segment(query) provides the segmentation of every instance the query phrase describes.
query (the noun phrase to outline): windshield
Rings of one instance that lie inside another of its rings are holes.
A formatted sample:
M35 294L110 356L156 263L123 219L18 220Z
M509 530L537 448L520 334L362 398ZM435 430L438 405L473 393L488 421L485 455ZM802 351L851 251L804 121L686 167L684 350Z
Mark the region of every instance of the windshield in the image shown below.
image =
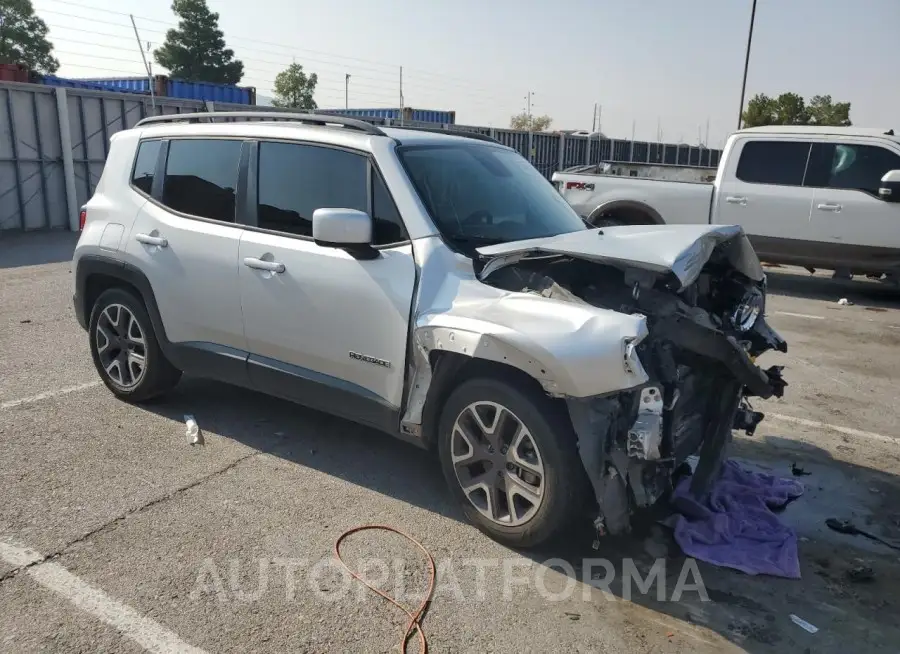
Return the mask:
M445 146L412 146L399 149L399 155L418 193L443 236L459 244L481 245L550 236L586 229L585 223L546 179L518 153L477 143Z

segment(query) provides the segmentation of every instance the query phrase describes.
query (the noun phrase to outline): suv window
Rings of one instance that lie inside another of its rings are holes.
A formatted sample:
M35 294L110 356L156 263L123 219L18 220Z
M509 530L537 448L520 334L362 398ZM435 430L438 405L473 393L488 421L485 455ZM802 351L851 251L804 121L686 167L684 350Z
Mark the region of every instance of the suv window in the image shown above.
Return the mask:
M750 141L745 143L741 151L736 173L738 179L751 183L798 186L802 185L811 146L810 142L790 141Z
M380 176L373 170L373 195L371 206L367 194L367 178L369 162L365 156L333 148L276 142L261 142L260 146L258 174L258 227L308 237L312 237L312 214L318 208L346 208L369 212L373 219L373 244L380 245L399 242L407 238L398 212Z
M161 142L160 140L148 140L140 143L137 153L132 179L133 186L145 193L149 195L151 193Z
M176 211L200 217L230 222L235 222L235 197L242 142L238 140L209 139L170 140L163 191L163 204Z
M900 169L900 156L880 146L852 144L818 143L813 146L809 172L805 185L828 188L858 190L877 195L881 179L887 171Z
M332 148L273 142L262 142L259 147L258 186L258 226L266 229L312 237L312 213L319 208L345 208L367 211L366 187L367 159L363 156Z

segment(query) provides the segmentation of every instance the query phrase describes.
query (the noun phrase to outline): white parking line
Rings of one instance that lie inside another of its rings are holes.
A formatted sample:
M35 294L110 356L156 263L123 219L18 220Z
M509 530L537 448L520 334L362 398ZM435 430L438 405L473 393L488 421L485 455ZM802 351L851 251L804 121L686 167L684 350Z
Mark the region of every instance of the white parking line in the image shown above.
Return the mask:
M7 409L48 399L54 397L71 393L101 385L101 380L92 382L45 392L32 396L15 400L8 401L0 403L0 410Z
M149 652L161 654L206 654L202 650L186 643L175 634L153 620L143 616L133 609L80 579L59 564L51 561L41 562L44 557L32 549L0 542L0 560L17 567L31 565L25 571L41 585L66 599L82 610L114 628Z
M838 426L817 421L771 413L766 413L767 417L780 421L812 428L819 429L829 430L847 435L865 438L882 442L894 444L900 443L900 438L896 438L883 435L877 433L864 431L846 427Z
M797 313L781 311L773 311L772 313L776 315L781 315L794 317L801 318L819 320L824 320L826 317L816 315Z

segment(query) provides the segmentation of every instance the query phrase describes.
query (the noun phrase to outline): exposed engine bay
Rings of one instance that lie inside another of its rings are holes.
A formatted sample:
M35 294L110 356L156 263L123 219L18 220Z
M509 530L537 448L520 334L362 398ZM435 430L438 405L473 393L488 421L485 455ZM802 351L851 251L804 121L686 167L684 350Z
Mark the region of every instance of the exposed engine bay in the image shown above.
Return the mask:
M676 472L692 454L700 457L690 485L694 495L701 496L720 472L734 428L752 434L764 415L751 408L748 397L781 397L786 384L777 365L762 371L754 361L767 350L787 351L786 342L765 323L765 278L758 282L737 269L727 240L713 248L701 270L685 286L683 277L555 253L536 252L485 272L481 282L509 291L530 293L646 317L649 335L639 342L626 342L623 360L625 366L635 353L650 379L641 386L599 396L565 399L578 440L579 453L593 488L599 511L595 524L600 533L620 534L629 531L634 512L650 507L672 490Z

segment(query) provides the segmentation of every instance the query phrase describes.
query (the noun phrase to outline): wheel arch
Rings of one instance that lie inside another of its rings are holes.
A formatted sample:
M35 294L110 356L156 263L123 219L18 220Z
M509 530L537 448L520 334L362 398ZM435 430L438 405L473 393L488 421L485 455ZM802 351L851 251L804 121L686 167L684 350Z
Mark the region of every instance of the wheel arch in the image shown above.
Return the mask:
M593 210L587 220L593 224L601 215L617 212L624 220L624 224L634 225L647 224L661 225L666 223L658 211L644 202L633 200L613 200L602 204Z
M81 258L76 265L75 311L80 325L86 330L94 304L103 292L111 288L122 288L132 291L143 303L149 316L158 341L167 357L171 349L150 282L142 272L135 267L123 262L92 255L88 255Z
M433 373L426 395L421 419L422 441L426 448L431 449L436 445L442 409L451 393L464 381L479 377L495 378L518 385L528 386L542 392L547 393L538 380L521 369L509 364L447 350L434 350L429 353L429 365ZM559 402L561 407L565 406L562 399L547 396L554 402Z

